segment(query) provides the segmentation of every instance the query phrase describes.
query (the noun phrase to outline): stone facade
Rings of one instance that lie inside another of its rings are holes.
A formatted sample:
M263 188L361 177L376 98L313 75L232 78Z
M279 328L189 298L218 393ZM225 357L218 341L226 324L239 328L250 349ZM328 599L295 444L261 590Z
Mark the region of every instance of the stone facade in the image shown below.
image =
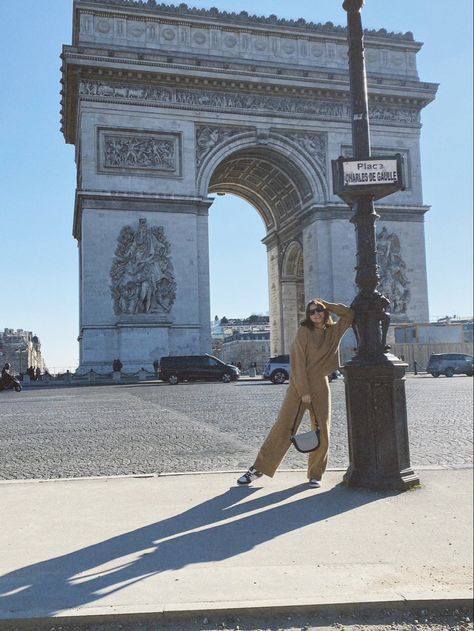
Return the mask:
M221 349L220 357L224 362L236 365L240 364L243 371L248 371L254 362L257 373L262 373L266 362L270 356L270 338L269 331L260 331L259 330L241 333L237 332L230 336L224 338Z
M287 351L307 300L315 296L350 303L354 295L355 238L349 210L332 192L330 160L350 153L351 139L346 30L342 27L230 13L127 0L75 0L73 42L62 49L62 129L67 142L75 144L78 176L73 233L79 244L80 294L80 370L108 370L113 358L120 357L126 370L150 369L153 360L162 355L211 352L207 215L212 193L233 193L251 202L266 224L272 355ZM420 112L436 95L436 85L419 81L415 57L421 46L410 33L396 34L383 31L365 33L373 153L402 153L408 187L378 203L382 285L395 305L394 318L400 321L428 320L424 233L420 157Z
M7 362L11 364L13 374L25 374L28 368L38 369L43 374L45 366L41 350L41 344L39 338L30 331L25 331L22 329L11 329L5 328L3 332L0 332L0 368Z

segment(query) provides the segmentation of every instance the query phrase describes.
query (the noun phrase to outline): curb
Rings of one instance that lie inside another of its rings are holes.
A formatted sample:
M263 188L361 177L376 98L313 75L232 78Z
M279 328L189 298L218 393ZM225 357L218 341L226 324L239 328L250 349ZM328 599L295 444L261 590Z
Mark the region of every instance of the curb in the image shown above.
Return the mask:
M413 609L426 609L431 612L442 610L456 610L463 609L472 610L473 598L462 595L437 598L424 597L409 599L400 594L400 598L368 601L359 601L355 600L326 603L316 603L268 605L246 605L239 607L227 605L213 606L208 603L197 607L183 608L170 606L153 611L125 611L121 614L117 607L111 608L110 613L102 611L94 615L81 615L79 609L76 615L29 618L18 618L0 619L0 631L51 631L57 628L63 631L97 631L106 631L109 625L120 625L121 631L134 631L137 624L157 624L165 621L170 622L198 617L249 616L259 616L268 618L272 616L310 614L317 616L336 616L353 613L359 615L381 613L389 609L392 614L401 613Z
M109 481L136 479L152 479L188 476L221 475L236 475L241 474L243 469L214 470L212 471L207 470L171 472L151 472L147 473L100 476L68 477L52 478L10 478L0 479L0 486L10 484L45 483L51 482L55 483L66 482L105 481ZM448 465L412 465L418 471L441 471L464 470L474 470L474 464ZM288 469L284 468L278 468L278 473L302 473L306 474L306 467ZM346 472L347 467L335 467L326 469L326 473Z

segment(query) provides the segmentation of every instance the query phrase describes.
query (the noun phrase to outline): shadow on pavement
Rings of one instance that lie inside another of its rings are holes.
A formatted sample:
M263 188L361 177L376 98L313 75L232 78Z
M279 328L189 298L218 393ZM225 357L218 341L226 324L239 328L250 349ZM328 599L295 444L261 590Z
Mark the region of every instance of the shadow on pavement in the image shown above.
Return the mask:
M22 615L49 616L70 608L95 602L107 594L113 593L153 575L195 564L221 561L239 555L280 536L355 509L393 494L350 490L340 485L323 492L309 494L306 483L297 486L256 497L260 489L235 487L178 515L58 557L22 568L0 577L0 617L7 612ZM158 592L155 600L161 600Z

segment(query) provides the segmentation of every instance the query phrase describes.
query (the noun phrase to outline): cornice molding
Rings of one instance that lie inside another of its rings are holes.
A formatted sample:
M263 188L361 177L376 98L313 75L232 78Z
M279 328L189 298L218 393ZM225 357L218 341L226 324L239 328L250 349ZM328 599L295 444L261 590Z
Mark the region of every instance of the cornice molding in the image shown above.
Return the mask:
M209 207L213 204L213 199L190 196L175 196L167 194L155 194L125 191L89 190L78 189L76 192L73 225L73 236L80 241L82 237L82 215L84 208L95 210L126 211L135 210L145 212L179 212L197 215L207 215Z
M289 19L279 18L275 15L265 16L252 15L245 11L237 12L220 11L216 8L207 9L191 7L183 3L177 5L158 3L154 0L75 0L75 8L85 9L90 6L96 11L114 9L124 9L135 12L143 12L180 19L191 18L220 23L228 22L235 26L247 27L267 26L304 32L305 31L327 34L334 34L347 36L347 27L336 25L332 22L316 23L301 18L297 19ZM408 43L414 43L413 32L398 33L390 32L382 28L377 30L364 29L365 36L388 40L393 40Z

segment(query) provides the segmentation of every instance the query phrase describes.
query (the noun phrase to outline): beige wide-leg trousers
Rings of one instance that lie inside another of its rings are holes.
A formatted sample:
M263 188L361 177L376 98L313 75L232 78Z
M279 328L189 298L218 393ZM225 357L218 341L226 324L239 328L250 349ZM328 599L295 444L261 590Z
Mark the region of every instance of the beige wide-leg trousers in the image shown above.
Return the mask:
M294 385L290 383L277 419L261 447L256 459L254 467L269 477L273 477L277 469L291 445L291 430L301 402L301 398L298 394ZM328 377L314 378L313 375L310 386L312 405L317 418L320 429L320 437L321 443L318 449L308 454L308 465L307 474L309 479L314 478L320 480L326 469L328 459L331 405ZM300 424L305 411L308 406L302 404L298 415L297 426ZM311 423L313 430L316 425L311 411Z

